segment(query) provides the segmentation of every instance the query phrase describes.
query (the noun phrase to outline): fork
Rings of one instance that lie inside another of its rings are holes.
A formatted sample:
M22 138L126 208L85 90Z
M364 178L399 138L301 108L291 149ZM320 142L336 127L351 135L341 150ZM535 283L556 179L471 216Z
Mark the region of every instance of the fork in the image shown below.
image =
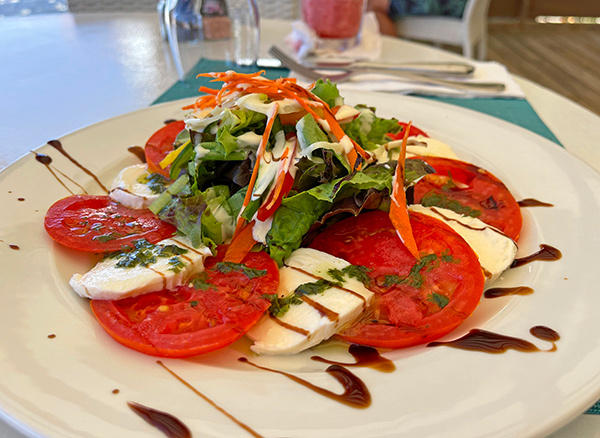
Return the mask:
M283 65L310 80L327 79L333 82L338 83L348 81L357 75L361 75L367 73L383 73L373 69L347 70L340 73L325 73L307 67L297 62L276 46L274 44L269 50L269 54L280 60ZM409 81L448 87L462 90L486 92L497 92L505 90L505 84L489 82L461 82L424 76L401 71L386 71L385 74L397 77ZM345 70L341 67L340 70Z

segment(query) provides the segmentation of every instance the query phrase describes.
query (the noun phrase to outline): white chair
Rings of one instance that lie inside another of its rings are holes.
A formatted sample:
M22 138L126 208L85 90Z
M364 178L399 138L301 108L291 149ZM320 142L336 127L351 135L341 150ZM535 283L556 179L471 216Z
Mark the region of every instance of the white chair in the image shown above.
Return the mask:
M300 0L257 0L257 4L259 8L261 18L268 18L273 19L277 18L286 19L298 19L300 16Z
M464 56L474 59L474 50L476 46L476 58L483 61L486 57L487 43L487 25L490 0L468 0L466 4L462 18L439 16L409 16L400 18L396 24L398 37L449 45L462 46Z

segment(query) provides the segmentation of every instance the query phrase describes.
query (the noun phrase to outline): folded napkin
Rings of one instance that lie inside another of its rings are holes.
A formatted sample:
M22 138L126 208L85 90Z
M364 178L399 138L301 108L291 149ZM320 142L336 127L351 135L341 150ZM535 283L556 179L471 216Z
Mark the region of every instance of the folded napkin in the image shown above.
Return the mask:
M343 52L318 47L318 38L312 29L306 25L303 21L294 21L292 24L292 32L285 38L285 42L288 47L295 52L297 57L301 59L311 56L327 59L375 60L381 55L381 36L377 19L373 12L369 12L364 15L362 26L360 41L358 45Z
M469 78L461 80L466 83L489 82L498 82L506 84L506 90L499 92L483 92L459 90L448 87L406 81L400 78L378 73L371 73L355 76L349 81L338 85L341 90L380 91L431 96L445 96L469 98L485 97L514 98L524 99L525 95L508 72L505 66L496 62L488 62L468 61L475 66L475 70Z

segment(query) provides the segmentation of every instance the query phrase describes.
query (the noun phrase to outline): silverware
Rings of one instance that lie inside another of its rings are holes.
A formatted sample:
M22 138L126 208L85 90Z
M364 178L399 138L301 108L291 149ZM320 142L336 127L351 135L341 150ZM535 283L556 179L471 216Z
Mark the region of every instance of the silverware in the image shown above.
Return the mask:
M349 61L323 61L307 59L301 63L309 68L318 69L343 69L356 71L361 70L366 70L370 72L377 71L387 72L388 71L402 71L430 76L457 76L461 77L471 75L475 69L473 65L455 62L450 63L432 62L390 63L384 62L362 61L351 62Z
M302 61L302 65L312 69L337 70L356 70L383 71L394 70L403 71L432 76L455 76L460 77L467 76L473 73L475 69L474 66L466 63L452 62L416 62L394 63L366 61L356 61L334 60L321 61L309 58ZM281 68L283 66L280 60L271 58L261 58L257 60L257 66L263 68Z
M351 79L355 76L367 73L383 73L380 71L376 71L364 69L355 70L343 69L338 70L347 70L341 73L327 73L323 71L310 68L298 63L275 45L269 49L269 53L280 61L285 66L309 80L328 79L333 82L339 83L347 81ZM431 77L405 71L393 70L385 71L386 75L397 77L407 81L449 87L462 90L485 92L497 92L502 91L506 88L505 84L490 82L463 82L452 80Z

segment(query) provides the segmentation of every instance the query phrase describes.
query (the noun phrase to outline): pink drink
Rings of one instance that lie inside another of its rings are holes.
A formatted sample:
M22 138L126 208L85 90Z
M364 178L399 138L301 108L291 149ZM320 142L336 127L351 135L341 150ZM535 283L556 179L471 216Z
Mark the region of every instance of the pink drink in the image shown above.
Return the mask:
M318 37L326 39L351 39L358 36L361 26L366 0L302 0L302 11L304 19L308 26L314 30Z

